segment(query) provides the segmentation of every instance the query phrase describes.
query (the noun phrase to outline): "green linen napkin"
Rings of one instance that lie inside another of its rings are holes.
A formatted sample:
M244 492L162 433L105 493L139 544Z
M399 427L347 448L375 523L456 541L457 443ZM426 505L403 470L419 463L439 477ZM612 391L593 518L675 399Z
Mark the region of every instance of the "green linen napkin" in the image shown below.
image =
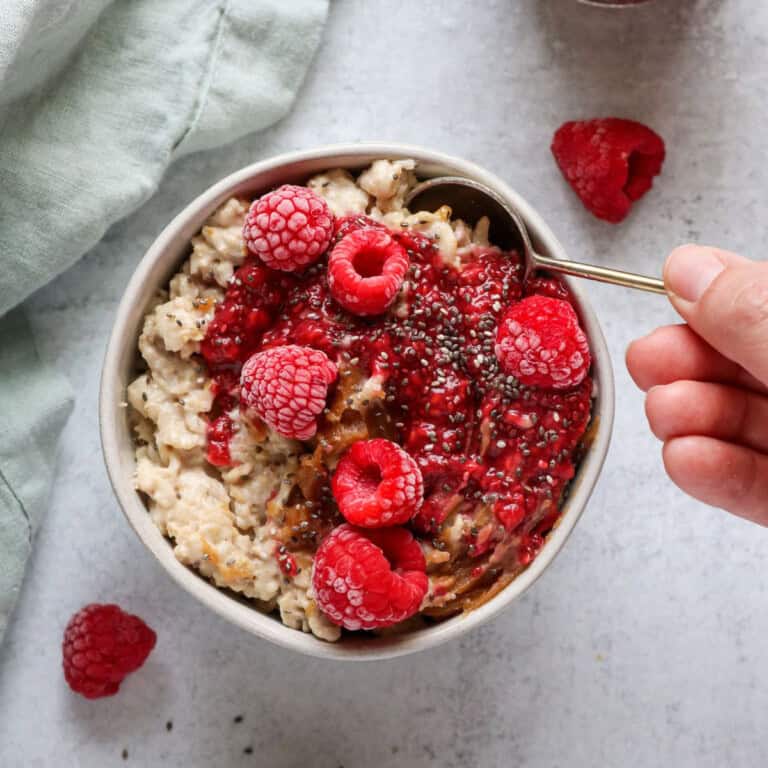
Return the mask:
M110 225L145 202L156 189L167 166L180 155L220 145L273 124L288 111L319 42L329 0L4 0L0 21L0 381L0 638L15 602L36 527L46 506L57 440L73 402L66 381L40 360L23 313L13 307L68 267L99 240Z

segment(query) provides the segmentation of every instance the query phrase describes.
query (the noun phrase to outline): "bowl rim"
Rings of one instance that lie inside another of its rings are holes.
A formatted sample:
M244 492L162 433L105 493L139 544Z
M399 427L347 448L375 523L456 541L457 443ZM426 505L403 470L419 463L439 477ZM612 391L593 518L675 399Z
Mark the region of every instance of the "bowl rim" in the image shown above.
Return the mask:
M512 203L521 213L535 240L546 254L566 259L566 251L544 221L525 199L490 172L472 162L442 152L410 144L380 142L327 145L279 154L246 166L225 176L191 201L168 223L144 254L128 282L116 312L103 363L99 397L99 424L103 457L115 496L133 530L175 582L214 612L252 634L308 656L351 661L393 658L434 647L464 633L496 616L520 596L540 577L562 548L584 510L600 474L611 439L615 404L614 379L610 355L599 322L580 285L566 277L591 346L597 395L593 407L593 418L600 420L589 449L580 464L558 524L531 565L500 592L477 609L412 633L329 643L290 627L230 592L217 587L176 559L169 543L152 521L147 509L133 485L133 465L127 468L121 458L121 433L133 444L125 417L125 382L121 378L121 361L128 354L134 357L138 332L145 313L147 294L163 284L149 282L164 262L164 256L197 232L204 219L236 188L265 175L302 162L327 161L325 168L341 167L360 168L377 158L414 158L419 166L432 165L481 181ZM172 267L177 270L181 256L175 255Z

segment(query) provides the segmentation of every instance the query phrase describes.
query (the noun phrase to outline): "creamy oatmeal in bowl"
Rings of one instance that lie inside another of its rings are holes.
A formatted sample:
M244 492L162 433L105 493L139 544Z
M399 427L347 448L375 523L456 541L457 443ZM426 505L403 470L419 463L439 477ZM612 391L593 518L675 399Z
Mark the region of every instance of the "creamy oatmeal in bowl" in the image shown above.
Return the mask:
M217 184L176 219L147 254L127 290L105 361L101 407L102 435L107 463L118 497L137 532L176 579L210 606L255 633L305 652L348 659L398 655L434 644L493 614L528 586L558 551L585 504L607 449L613 406L610 366L600 330L575 288L543 274L522 287L520 256L494 247L487 220L460 222L446 206L434 211L409 211L404 201L418 178L448 171L477 178L507 196L515 194L477 167L416 148L361 146L347 151L317 151L259 164ZM514 199L545 250L558 255L559 245L517 195Z

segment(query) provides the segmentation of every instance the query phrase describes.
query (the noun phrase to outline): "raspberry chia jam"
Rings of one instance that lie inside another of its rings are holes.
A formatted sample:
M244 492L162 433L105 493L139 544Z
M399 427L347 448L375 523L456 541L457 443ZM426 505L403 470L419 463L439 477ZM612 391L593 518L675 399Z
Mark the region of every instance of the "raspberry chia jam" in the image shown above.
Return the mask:
M217 583L278 609L285 623L333 641L340 629L376 629L407 620L410 625L438 620L480 605L513 580L534 559L557 521L590 424L592 393L588 349L565 284L544 274L521 286L521 256L491 246L483 220L474 228L450 219L450 211L409 213L401 202L415 178L410 161L378 161L356 179L338 170L311 179L292 208L282 187L271 210L268 194L258 202L258 219L246 217L247 201L230 201L193 242L192 256L171 283L171 297L149 314L140 346L149 370L128 388L139 442L137 481L159 526L175 543L177 556ZM309 218L308 244L329 242L322 254L311 255L285 231L298 232ZM281 233L271 252L269 227L277 223ZM240 376L245 363L262 378ZM313 568L320 547L323 567Z

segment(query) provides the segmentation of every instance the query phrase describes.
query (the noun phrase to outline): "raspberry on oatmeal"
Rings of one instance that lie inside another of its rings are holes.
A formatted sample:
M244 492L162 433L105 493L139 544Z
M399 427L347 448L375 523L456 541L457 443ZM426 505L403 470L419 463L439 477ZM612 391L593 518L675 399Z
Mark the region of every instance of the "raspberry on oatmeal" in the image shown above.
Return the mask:
M264 611L276 611L286 625L334 642L344 630L380 630L408 619L408 626L421 626L475 607L511 581L535 558L558 519L591 416L590 355L566 286L555 277L537 276L523 287L521 255L502 251L490 243L487 218L472 225L451 218L450 210L411 212L402 203L417 178L412 160L380 160L357 176L335 168L307 180L307 187L281 187L255 203L232 199L216 211L192 242L192 253L145 319L138 347L147 367L127 389L136 438L136 483L158 528L171 539L176 557L218 586L239 592ZM291 246L295 239L318 248Z
M387 231L371 228L362 228L344 235L332 249L328 262L327 282L332 295L340 305L353 314L362 316L382 314L394 301L402 285L409 267L409 259L405 250Z
M333 623L350 630L368 630L391 626L412 616L417 612L428 589L425 558L422 550L410 532L402 527L387 528L374 531L355 528L347 523L334 529L322 542L315 556L313 571L313 588L321 608Z
M325 407L328 388L337 378L337 368L322 351L295 345L285 345L264 350L255 354L244 363L241 372L240 409L253 412L283 437L307 440L315 434L317 428L316 417Z
M580 384L587 374L591 361L588 342L572 306L566 301L545 296L534 295L526 298L511 307L502 319L497 330L495 352L501 366L505 372L514 376L525 385L556 389L570 389Z
M284 185L276 190L265 194L250 206L243 228L243 238L248 251L271 268L288 272L298 271L319 259L327 248L333 231L332 215L325 201L306 187Z
M339 461L332 479L332 491L340 512L348 522L361 527L378 527L408 523L423 503L423 482L420 470L415 461L398 445L384 438L355 442Z

